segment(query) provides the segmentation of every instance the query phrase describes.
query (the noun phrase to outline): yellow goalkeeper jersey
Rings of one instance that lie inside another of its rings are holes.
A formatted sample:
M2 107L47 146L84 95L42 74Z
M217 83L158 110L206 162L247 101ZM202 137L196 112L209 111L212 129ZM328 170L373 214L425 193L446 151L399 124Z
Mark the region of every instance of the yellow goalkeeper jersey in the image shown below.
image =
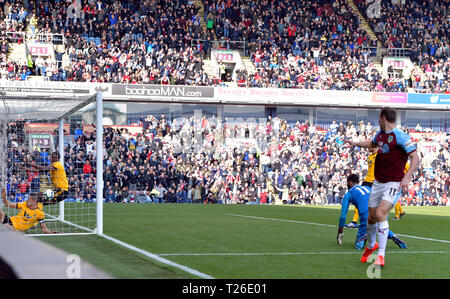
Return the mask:
M364 180L366 182L368 182L373 183L375 179L374 176L375 164L375 160L377 153L373 153L375 154L370 154L367 161L368 165L368 171Z
M43 207L40 202L37 209L29 209L26 202L22 202L17 204L17 209L20 211L17 215L10 218L12 224L15 229L19 231L23 231L31 228L35 226L39 222L44 220L44 216Z
M51 170L50 172L50 176L51 180L57 189L60 189L64 191L68 191L68 182L66 174L64 167L61 162L58 161L51 164L52 167L56 168L55 170Z
M368 171L364 180L366 182L368 182L373 183L375 179L374 176L375 165L375 161L377 153L373 154L370 154L368 158ZM410 164L409 160L408 160L405 166L405 171L404 169L405 175L408 170L409 170Z
M405 175L407 173L410 167L410 161L408 160L405 165L405 171L404 169Z

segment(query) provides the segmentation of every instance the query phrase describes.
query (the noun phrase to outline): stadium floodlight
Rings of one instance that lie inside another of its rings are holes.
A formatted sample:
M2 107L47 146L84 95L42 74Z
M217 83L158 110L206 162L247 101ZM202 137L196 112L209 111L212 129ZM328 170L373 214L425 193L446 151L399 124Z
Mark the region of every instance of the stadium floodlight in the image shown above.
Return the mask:
M24 211L24 205L15 205L18 209L6 206L1 201L0 206L11 221L10 226L29 235L38 236L47 235L40 224L44 223L49 230L60 232L59 235L92 234L103 234L103 103L102 92L87 96L65 95L49 96L0 94L0 144L1 188L6 188L8 201L19 204L37 196L39 200L37 209L44 212L44 221L25 223L30 211ZM87 126L93 134L86 135L75 133L74 123L80 124L87 106L96 106L95 113L97 123ZM54 162L59 162L63 170L52 167ZM88 160L92 171L83 171Z

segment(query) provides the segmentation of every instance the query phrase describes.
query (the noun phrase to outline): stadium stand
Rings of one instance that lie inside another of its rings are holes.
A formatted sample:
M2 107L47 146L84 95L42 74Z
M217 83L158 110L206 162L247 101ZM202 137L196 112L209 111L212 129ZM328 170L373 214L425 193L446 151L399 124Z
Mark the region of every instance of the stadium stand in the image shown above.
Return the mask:
M379 11L376 13L374 18L367 18L370 25L383 45L388 49L399 48L407 50L410 58L416 65L413 75L413 88L420 91L431 92L444 92L449 90L449 80L448 75L450 71L449 52L449 17L448 2L442 1L437 2L424 0L417 1L381 1ZM371 3L370 1L357 0L356 3L360 11L367 17Z
M294 1L187 0L169 1L150 0L142 1L81 0L69 1L10 1L0 1L0 22L1 38L0 75L2 79L159 84L182 85L221 85L223 80L205 70L205 63L217 41L225 49L237 49L242 40L255 72L239 71L233 82L238 86L402 92L408 91L450 93L448 42L448 7L425 1L408 2L390 6L384 0L377 18L369 18L367 10L371 2L346 0ZM284 184L297 192L289 201L296 203L337 203L345 187L342 183L351 165L359 165L358 172L362 174L366 154L359 152L348 153L340 146L342 140L360 131L351 126L335 134L330 129L316 130L307 123L289 124L277 118L276 131L272 119L263 132L274 131L272 135L259 136L280 144L281 148L270 148L258 156L254 148L241 151L225 148L222 156L212 155L211 146L223 146L217 138L215 128L202 131L205 148L197 158L184 151L163 153L167 138L183 143L183 130L160 117L145 121L151 127L137 137L111 130L105 134L105 141L110 158L107 162L104 194L111 194L107 201L155 201L206 202L210 193L221 202L261 202L261 190L265 190L268 203L280 199ZM65 160L71 186L71 199L85 201L95 197L93 157L85 151L91 135L84 134L67 150ZM434 163L440 166L436 175L430 176L422 168L414 179L423 183L419 188L421 194L428 193L418 204L448 204L447 199L436 194L449 195L448 160L439 158ZM381 68L378 61L398 48L411 50L406 54L415 65L409 76L397 76ZM49 43L54 55L32 54L24 47L25 43ZM13 177L12 191L16 191L28 178ZM230 134L241 135L239 128L228 128ZM142 183L144 175L155 178L148 184ZM442 138L444 148L448 149L448 136ZM378 52L380 42L386 50L383 55ZM179 164L189 165L189 169L179 170ZM203 165L208 165L212 171L204 171ZM261 161L269 161L259 170ZM227 166L225 171L219 171L220 166ZM259 189L250 188L256 182ZM23 154L16 150L19 160ZM372 28L363 27L366 21Z
M392 6L383 1L379 18L369 18L366 12L371 2L346 0L334 1L241 1L237 0L219 1L157 1L93 1L11 1L0 1L0 27L2 31L0 66L0 76L12 80L31 80L37 75L53 81L71 81L195 85L216 85L225 83L215 71L210 72L206 64L213 48L238 49L244 44L244 53L253 64L229 78L236 86L358 90L403 92L409 89L419 92L449 93L448 10L443 3L435 5L426 1L402 3ZM413 71L395 77L391 71L382 69L380 59L392 52L374 53L380 50L379 44L388 49L413 49L406 54L414 64ZM55 54L48 57L28 54L23 42L51 42ZM392 19L392 27L386 25ZM367 22L371 29L364 26Z
M339 204L345 190L345 177L351 172L357 172L361 177L365 175L368 153L363 150L350 151L343 144L343 139L367 138L372 135L375 128L366 122L341 124L334 123L326 130L308 122L290 123L277 117L268 119L267 124L254 126L250 124L226 125L223 130L214 127L205 119L202 123L200 140L188 138L195 129L193 124L182 127L161 115L157 117L149 115L141 119L142 132L133 134L124 129L106 128L104 136L105 148L108 157L105 162L104 193L106 202L145 203L184 203L188 202L203 203ZM417 205L450 205L449 148L450 137L444 133L422 133L414 141L434 139L441 148L435 153L427 157L414 175L409 194L402 199L404 204ZM65 166L69 181L69 201L92 201L95 197L95 166L93 154L92 132L85 131L82 135L78 135L75 141L65 149ZM31 188L33 177L20 177L20 173L12 173L11 184L7 187L12 201L24 201L21 189ZM13 146L13 159L9 159L9 169L13 160L21 162L28 153ZM257 143L240 143L235 140L246 138ZM44 163L43 156L36 152L37 162ZM259 150L257 144L262 144L267 140L267 145ZM225 142L229 136L235 143Z

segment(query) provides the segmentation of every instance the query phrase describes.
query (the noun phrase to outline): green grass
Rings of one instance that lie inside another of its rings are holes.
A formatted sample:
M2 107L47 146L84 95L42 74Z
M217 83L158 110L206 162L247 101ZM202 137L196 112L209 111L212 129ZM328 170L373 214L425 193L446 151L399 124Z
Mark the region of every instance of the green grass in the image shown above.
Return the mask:
M272 279L285 278L367 278L367 271L370 264L361 264L359 260L362 252L353 248L356 229L345 229L344 245L340 246L336 244L337 225L340 209L334 206L307 207L303 206L169 204L168 204L104 204L104 234L216 278ZM392 241L388 241L385 267L381 272L381 278L450 278L448 267L450 263L450 207L405 207L407 215L399 221L390 220L390 229L408 243L408 249L400 250ZM122 278L196 278L186 272L160 263L95 235L87 236L71 236L45 237L40 239L71 253L79 254L82 258L115 277ZM426 238L435 240L418 239L414 237ZM321 226L315 224L324 224L333 226ZM241 216L255 216L250 218Z

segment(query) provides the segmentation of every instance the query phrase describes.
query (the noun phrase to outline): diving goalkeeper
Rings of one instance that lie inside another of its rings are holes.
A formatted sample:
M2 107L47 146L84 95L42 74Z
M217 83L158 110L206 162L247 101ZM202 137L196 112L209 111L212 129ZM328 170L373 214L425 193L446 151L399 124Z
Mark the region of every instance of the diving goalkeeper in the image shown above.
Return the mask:
M44 221L45 216L42 207L42 203L38 203L39 199L43 195L40 193L34 193L30 195L27 201L19 203L15 203L9 202L6 198L6 190L3 188L1 194L3 202L6 207L18 209L19 213L15 216L9 218L4 211L0 209L0 223L7 226L9 229L17 231L25 231L35 226L39 223L43 232L46 234L56 234L60 232L56 231L52 231L48 229Z

